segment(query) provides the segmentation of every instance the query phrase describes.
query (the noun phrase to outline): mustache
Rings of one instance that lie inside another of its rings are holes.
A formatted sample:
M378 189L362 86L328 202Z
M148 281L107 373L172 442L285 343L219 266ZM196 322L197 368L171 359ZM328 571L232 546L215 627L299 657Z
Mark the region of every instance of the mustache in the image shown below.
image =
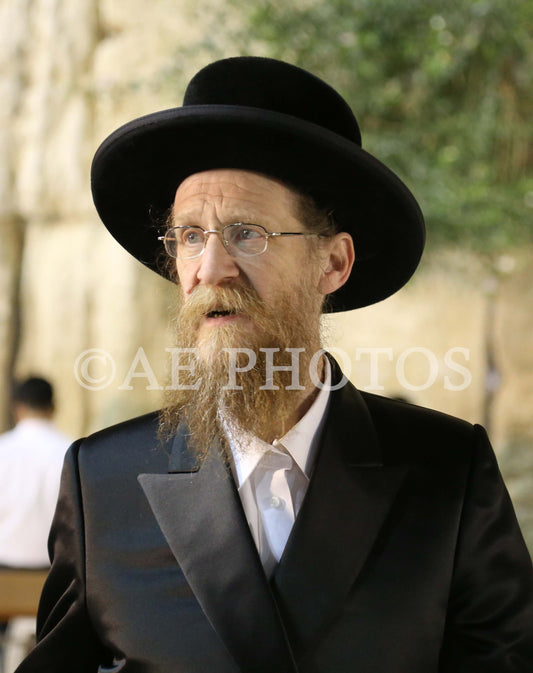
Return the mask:
M254 288L246 285L232 286L206 286L198 285L186 300L182 299L180 309L180 317L188 320L201 319L209 314L224 313L242 313L252 317L264 306L262 301Z

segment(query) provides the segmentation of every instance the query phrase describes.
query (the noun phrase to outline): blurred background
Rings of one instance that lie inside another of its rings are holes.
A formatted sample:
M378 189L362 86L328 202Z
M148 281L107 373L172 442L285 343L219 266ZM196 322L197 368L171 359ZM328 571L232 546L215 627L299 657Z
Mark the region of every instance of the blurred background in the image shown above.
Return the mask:
M533 4L527 0L408 0L127 0L0 0L0 230L0 431L12 426L7 398L12 377L38 373L56 385L59 427L70 436L79 436L159 406L171 356L167 322L173 302L173 288L127 255L100 224L90 198L89 171L93 152L108 133L134 117L180 104L186 83L197 70L216 58L245 54L276 56L310 69L338 88L352 105L362 128L363 146L397 172L418 198L429 226L427 251L418 274L399 294L375 306L327 320L325 338L361 389L400 397L484 424L489 430L531 550L533 546L533 347L533 268L531 262L533 247Z

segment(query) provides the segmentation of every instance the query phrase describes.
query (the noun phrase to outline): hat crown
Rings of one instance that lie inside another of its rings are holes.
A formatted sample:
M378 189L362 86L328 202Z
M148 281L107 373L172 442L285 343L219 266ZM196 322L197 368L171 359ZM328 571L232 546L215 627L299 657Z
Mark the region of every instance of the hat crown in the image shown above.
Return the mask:
M217 61L205 67L196 74L186 89L183 106L206 105L226 105L261 109L284 114L313 123L336 133L361 146L361 137L357 120L345 100L330 86L321 79L298 67L275 59L259 57L233 57Z

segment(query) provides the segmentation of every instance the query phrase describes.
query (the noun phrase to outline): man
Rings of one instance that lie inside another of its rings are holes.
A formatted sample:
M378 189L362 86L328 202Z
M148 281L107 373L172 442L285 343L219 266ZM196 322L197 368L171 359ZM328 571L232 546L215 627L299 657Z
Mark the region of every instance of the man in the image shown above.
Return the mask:
M361 149L358 125L349 107L331 87L303 70L271 59L237 58L219 61L200 71L188 86L183 106L133 121L110 136L98 150L93 165L93 193L100 216L115 238L145 265L177 281L176 356L165 410L109 429L72 445L65 467L62 490L52 536L53 567L41 600L38 645L19 672L87 673L91 671L223 673L348 673L527 673L533 666L533 576L531 562L484 430L441 414L357 391L346 381L334 359L320 354L320 312L355 309L381 300L398 290L415 270L423 248L424 224L415 199L394 174ZM157 219L168 222L158 237ZM161 257L163 243L171 265Z
M14 428L0 436L0 467L3 483L0 492L0 566L23 568L44 568L49 566L47 540L58 496L61 470L65 453L71 441L56 428L52 421L54 411L53 388L47 380L39 377L30 377L15 384L12 393L12 412L16 424Z
M15 383L11 395L11 412L16 424L14 428L0 436L0 473L2 477L2 486L0 490L0 570L5 584L12 586L12 569L32 570L48 568L50 564L47 545L48 536L58 497L61 471L65 454L71 440L54 426L53 419L55 409L53 387L46 379L32 376ZM5 673L13 671L35 641L35 617L16 616L10 618L3 636L2 669Z

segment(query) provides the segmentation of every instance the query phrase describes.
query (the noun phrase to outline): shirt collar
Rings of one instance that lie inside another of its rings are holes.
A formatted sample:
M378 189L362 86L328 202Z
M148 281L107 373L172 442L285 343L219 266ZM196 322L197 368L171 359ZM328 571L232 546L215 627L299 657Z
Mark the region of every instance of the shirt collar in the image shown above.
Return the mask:
M318 441L322 427L329 399L329 392L331 381L331 367L329 361L326 357L325 380L311 406L303 417L282 437L273 441L272 446L253 435L237 428L227 419L223 419L223 425L232 451L234 472L239 487L247 480L266 451L275 449L280 443L292 457L304 475L310 477L318 445Z

